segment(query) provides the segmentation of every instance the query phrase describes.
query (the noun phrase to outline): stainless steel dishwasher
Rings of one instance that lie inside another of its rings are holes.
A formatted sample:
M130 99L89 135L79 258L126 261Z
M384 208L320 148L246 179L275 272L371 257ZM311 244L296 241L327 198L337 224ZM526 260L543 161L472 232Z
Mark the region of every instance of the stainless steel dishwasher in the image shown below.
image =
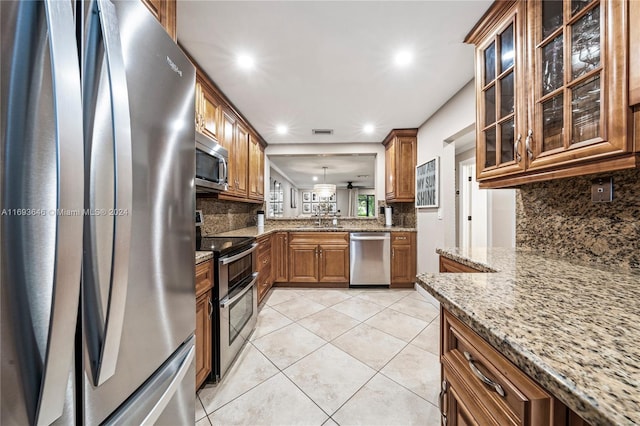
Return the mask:
M350 286L354 287L359 286L390 286L390 232L358 232L356 233L350 233Z

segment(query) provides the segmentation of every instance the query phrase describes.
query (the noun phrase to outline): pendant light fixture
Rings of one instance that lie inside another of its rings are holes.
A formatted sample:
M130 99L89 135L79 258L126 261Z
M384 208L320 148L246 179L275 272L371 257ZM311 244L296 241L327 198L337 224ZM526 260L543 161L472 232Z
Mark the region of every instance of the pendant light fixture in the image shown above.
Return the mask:
M332 184L326 184L326 171L328 167L324 166L326 167L322 167L324 171L324 176L322 184L315 184L313 188L314 192L320 197L329 197L336 193L336 185Z

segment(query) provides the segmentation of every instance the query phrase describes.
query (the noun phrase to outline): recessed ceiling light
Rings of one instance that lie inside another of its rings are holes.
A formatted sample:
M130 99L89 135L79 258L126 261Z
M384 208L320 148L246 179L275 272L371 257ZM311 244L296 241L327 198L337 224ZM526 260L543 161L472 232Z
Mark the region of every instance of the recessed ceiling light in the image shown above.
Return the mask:
M373 133L374 129L374 128L373 124L365 124L363 128L364 133L370 134Z
M248 70L253 69L255 64L253 57L247 54L242 54L237 57L237 62L239 67L243 69Z
M405 50L398 52L395 56L394 61L397 66L402 67L408 66L413 60L413 55L410 51L406 50Z
M288 130L287 126L283 125L278 125L276 129L278 134L283 134L281 135L287 134Z
M317 176L313 176L312 179L313 181L317 181L318 179L318 177Z

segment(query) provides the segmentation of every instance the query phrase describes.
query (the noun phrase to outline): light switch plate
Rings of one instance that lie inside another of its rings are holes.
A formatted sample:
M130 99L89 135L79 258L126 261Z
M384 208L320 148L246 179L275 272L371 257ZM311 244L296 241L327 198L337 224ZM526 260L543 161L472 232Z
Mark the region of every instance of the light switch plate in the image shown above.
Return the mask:
M591 194L593 202L612 202L613 198L613 177L604 177L592 180Z

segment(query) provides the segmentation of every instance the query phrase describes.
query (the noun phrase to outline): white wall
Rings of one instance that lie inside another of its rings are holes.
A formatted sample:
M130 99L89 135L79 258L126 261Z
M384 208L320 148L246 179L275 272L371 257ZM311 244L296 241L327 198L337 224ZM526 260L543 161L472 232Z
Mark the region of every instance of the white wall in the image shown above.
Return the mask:
M267 180L270 184L274 179L280 184L280 188L283 192L283 217L296 217L301 211L301 206L298 202L295 209L291 208L291 189L295 188L290 181L289 181L277 172L271 168L270 178L271 176L271 181ZM268 199L267 195L273 190L272 184L265 194L265 198ZM267 207L266 214L269 215L269 202L266 203Z
M475 123L475 106L476 106L474 81L472 80L467 84L420 127L418 133L417 165L421 164L436 156L440 156L440 197L438 209L417 209L417 217L418 245L417 249L418 260L417 265L418 273L438 271L438 257L434 250L438 247L451 247L456 246L455 145L446 141L452 140L457 133Z
M385 162L384 155L385 151L382 143L355 143L333 144L278 144L268 145L265 151L267 158L265 169L265 181L269 181L268 155L298 155L321 154L375 154L375 174L376 200L383 200L385 196L384 179L384 172Z
M489 232L490 240L491 247L515 247L516 219L516 201L516 189L494 189L489 191L489 216L490 228Z

